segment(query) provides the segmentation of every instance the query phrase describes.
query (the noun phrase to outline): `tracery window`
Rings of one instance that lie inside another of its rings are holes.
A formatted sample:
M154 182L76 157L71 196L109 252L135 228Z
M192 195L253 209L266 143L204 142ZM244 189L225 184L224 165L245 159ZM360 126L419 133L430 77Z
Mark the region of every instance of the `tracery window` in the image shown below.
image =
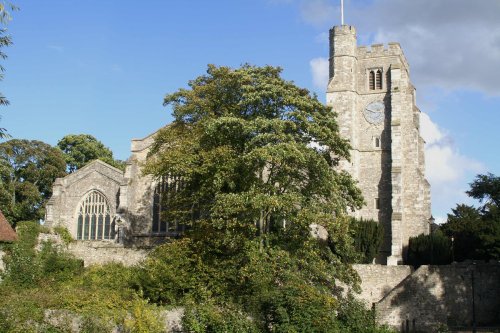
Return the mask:
M184 231L184 225L180 224L175 218L168 218L166 212L170 209L169 204L175 194L184 187L181 177L175 176L165 176L159 180L155 188L153 199L153 214L152 233L170 235L178 235Z
M112 240L115 236L115 225L114 221L111 221L111 216L108 203L104 195L97 191L93 190L88 194L80 205L78 212L77 223L77 240Z

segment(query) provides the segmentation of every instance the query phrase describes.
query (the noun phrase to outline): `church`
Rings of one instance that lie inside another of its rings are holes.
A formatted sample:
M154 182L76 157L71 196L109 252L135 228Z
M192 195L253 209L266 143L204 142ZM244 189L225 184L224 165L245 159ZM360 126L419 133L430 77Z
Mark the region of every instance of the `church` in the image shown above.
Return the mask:
M355 27L342 25L330 29L330 72L326 98L328 104L336 115L341 135L351 143L351 161L341 161L340 167L348 172L356 179L367 204L360 210L353 213L356 217L378 221L384 228L384 242L377 262L389 265L402 264L409 238L429 231L430 205L430 187L425 177L424 142L419 133L419 110L415 103L415 89L409 80L409 66L399 44L373 45L369 48L357 45ZM45 224L50 227L60 226L66 228L77 242L88 243L104 243L116 246L137 248L154 246L183 233L183 227L174 222L163 219L160 212L169 207L162 207L161 196L172 182L158 181L142 174L141 168L154 141L155 132L142 139L132 139L131 154L124 172L98 160L92 162L66 177L56 179L53 185L53 194L46 207Z

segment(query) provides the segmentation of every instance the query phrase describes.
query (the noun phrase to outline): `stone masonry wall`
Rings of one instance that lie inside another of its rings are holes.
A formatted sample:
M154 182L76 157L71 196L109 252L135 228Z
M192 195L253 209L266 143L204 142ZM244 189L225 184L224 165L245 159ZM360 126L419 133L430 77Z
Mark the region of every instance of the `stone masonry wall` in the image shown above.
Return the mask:
M452 327L472 327L472 321L473 305L472 300L474 287L475 309L477 326L491 326L500 324L500 263L457 264L440 266L422 266L390 292L375 306L377 321L402 331L407 327L418 332L431 332L437 327L442 324Z
M360 277L362 282L361 285L362 292L356 297L365 303L367 307L371 307L373 303L380 301L380 300L413 272L412 266L407 266L401 265L397 266L371 265L355 264L353 267Z
M107 241L78 241L70 243L66 246L58 235L52 234L41 233L38 238L39 247L42 242L49 241L64 248L67 252L73 254L76 258L83 259L85 267L96 264L103 264L112 262L121 263L126 266L133 266L146 258L148 251L142 249L132 248L124 248L123 245Z
M125 248L119 245L103 241L78 241L80 242L71 243L68 247L68 251L80 259L84 260L84 266L87 266L95 264L103 264L112 262L121 263L126 266L132 266L139 263L146 258L148 251L131 248Z

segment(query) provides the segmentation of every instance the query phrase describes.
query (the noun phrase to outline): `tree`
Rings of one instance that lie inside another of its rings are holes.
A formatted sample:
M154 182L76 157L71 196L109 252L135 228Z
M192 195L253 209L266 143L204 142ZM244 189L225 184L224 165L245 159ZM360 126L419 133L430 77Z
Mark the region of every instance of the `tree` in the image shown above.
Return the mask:
M357 258L355 258L355 262L365 264L372 263L374 258L376 258L383 240L383 226L373 220L356 219L352 217L350 224L350 231L353 239Z
M469 259L500 259L500 178L490 173L485 175L478 175L470 185L471 189L465 193L484 204L478 208L469 205L459 204L448 216L447 222L442 227L443 232L449 237L454 237L454 249L455 259L459 261Z
M92 161L98 159L122 170L123 170L125 166L124 162L114 159L112 151L101 142L91 135L87 134L70 134L62 138L56 145L64 152L68 170L71 173L81 168Z
M162 214L164 219L189 226L184 238L159 248L142 268L142 289L147 297L159 303L186 302L193 298L196 304L219 303L218 308L233 304L250 314L268 330L272 327L276 331L325 331L328 327L332 330L336 320L337 297L336 280L354 283L356 274L340 255L350 244L348 211L360 207L363 201L359 190L350 176L336 168L339 158L348 158L349 144L340 137L334 113L308 92L281 78L281 69L268 66L262 68L246 65L237 69L209 66L207 74L189 82L189 89L182 89L165 97L164 104L173 106L174 122L158 132L144 171L169 184L163 199L169 209ZM311 224L319 224L328 231L328 240L318 240L311 236Z
M7 56L1 49L8 46L12 44L11 36L5 35L6 31L5 25L11 20L10 12L19 9L11 3L1 1L0 4L0 26L4 26L0 30L0 58L6 60ZM0 93L0 105L8 105L9 101ZM8 137L8 135L5 129L0 127L0 139ZM0 65L0 80L4 79L3 78L3 72L5 71L4 67Z
M0 144L0 208L4 213L9 221L15 225L18 221L29 220L37 220L43 218L45 202L49 199L52 193L52 184L57 177L61 177L65 175L65 164L64 157L60 150L40 141L32 140L34 141L14 139Z

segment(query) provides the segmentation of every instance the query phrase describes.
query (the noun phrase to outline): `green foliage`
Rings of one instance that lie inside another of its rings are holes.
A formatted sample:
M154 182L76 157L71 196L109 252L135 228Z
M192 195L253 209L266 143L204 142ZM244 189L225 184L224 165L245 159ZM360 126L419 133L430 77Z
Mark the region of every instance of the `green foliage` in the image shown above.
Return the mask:
M19 140L14 139L0 144L0 208L6 217L8 221L14 225L19 221L28 220L38 220L44 217L44 207L45 203L50 197L52 193L52 184L57 177L61 177L65 175L65 164L64 157L59 149L54 148L47 144L40 141Z
M205 303L200 305L191 305L186 307L184 316L182 322L184 330L195 333L214 333L223 332L246 333L256 333L260 331L255 324L252 319L247 316L239 309L232 307L226 308L210 303Z
M497 177L492 174L478 175L474 181L470 184L471 188L466 194L480 201L483 205L478 208L462 204L458 205L448 216L447 222L442 227L443 232L449 237L454 237L454 254L455 260L460 261L470 259L483 260L487 260L491 259L496 260L500 259L500 177Z
M12 40L10 36L5 34L7 30L5 27L7 23L11 20L11 12L19 9L11 3L2 1L0 3L0 58L6 60L7 56L1 49L7 47L12 44ZM0 105L4 106L9 104L9 101L0 92ZM7 133L5 128L0 128L0 139L11 137ZM0 80L2 80L4 76L3 72L5 71L4 67L0 65ZM0 196L1 198L1 191Z
M350 230L354 243L354 247L357 254L356 263L367 264L372 263L374 258L376 257L378 253L383 240L384 231L382 225L372 220L364 220L362 219L358 220L352 217L350 224Z
M452 260L452 246L451 239L440 230L437 230L426 236L422 234L416 237L412 237L409 239L409 243L407 255L407 264L416 266L433 264L434 265L450 264Z
M53 228L53 229L56 234L60 236L61 240L67 245L73 242L74 242L74 240L67 228L59 226L57 226Z
M246 65L237 69L209 66L207 74L189 82L190 90L182 89L165 97L165 104L173 105L174 123L158 132L145 171L157 178L168 178L176 190L167 195L169 210L164 213L166 218L190 226L184 238L161 246L152 253L138 272L138 289L149 299L160 304L187 306L185 324L194 332L253 332L340 332L341 322L336 314L343 297L336 287L339 280L351 285L357 282L357 275L347 262L345 253L352 252L347 213L349 209L359 208L363 202L359 191L349 175L334 168L339 161L331 156L348 158L349 144L340 138L334 114L306 90L282 79L278 68L268 67L259 68ZM328 231L328 240L318 240L311 236L310 224L320 225ZM366 320L367 327L375 328L373 321Z
M17 228L19 240L11 246L5 259L5 271L3 275L4 283L16 286L29 287L35 286L42 281L48 282L59 281L65 281L70 279L81 272L82 266L82 262L63 252L50 242L44 242L41 246L40 252L34 249L37 244L37 237L40 231L41 227L37 222L20 222Z
M148 302L144 300L137 300L133 302L133 303L130 315L124 320L123 331L125 333L160 333L164 332L163 325L157 309L153 306L146 303Z
M56 145L63 151L67 165L67 168L70 173L76 171L92 161L98 159L122 170L125 168L125 162L114 159L112 151L101 142L91 135L85 134L70 134L62 138Z

